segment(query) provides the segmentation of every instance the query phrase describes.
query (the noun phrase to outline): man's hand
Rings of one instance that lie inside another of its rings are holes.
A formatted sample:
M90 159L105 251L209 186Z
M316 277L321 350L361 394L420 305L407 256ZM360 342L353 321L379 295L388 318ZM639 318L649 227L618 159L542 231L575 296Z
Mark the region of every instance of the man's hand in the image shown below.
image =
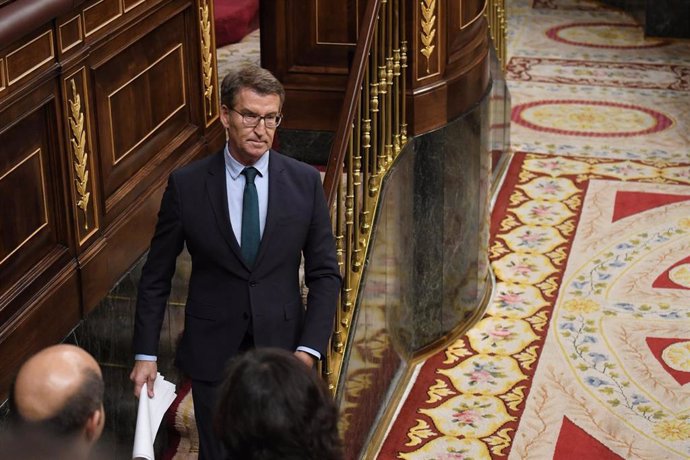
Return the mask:
M150 399L154 397L153 385L157 375L157 363L154 361L143 361L137 360L130 375L130 379L134 384L134 393L137 398L140 396L141 389L143 384L147 382L147 392Z
M294 352L294 355L302 362L308 367L311 368L313 367L316 361L316 358L311 355L310 354L300 350Z

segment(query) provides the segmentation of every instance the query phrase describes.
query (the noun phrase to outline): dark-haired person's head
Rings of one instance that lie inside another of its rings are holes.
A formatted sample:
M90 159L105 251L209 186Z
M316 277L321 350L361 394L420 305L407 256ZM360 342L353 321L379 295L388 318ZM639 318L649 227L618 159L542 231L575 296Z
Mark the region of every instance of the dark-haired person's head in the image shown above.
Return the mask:
M342 459L342 449L337 427L338 411L325 384L313 370L308 368L291 353L283 350L268 348L259 348L240 355L231 362L227 375L220 391L216 421L216 429L228 452L230 459L239 460L337 460Z
M15 431L28 439L43 437L72 451L86 454L101 435L105 420L103 405L104 385L100 368L94 358L80 347L62 344L46 348L33 356L22 365L11 387L9 401L12 424Z

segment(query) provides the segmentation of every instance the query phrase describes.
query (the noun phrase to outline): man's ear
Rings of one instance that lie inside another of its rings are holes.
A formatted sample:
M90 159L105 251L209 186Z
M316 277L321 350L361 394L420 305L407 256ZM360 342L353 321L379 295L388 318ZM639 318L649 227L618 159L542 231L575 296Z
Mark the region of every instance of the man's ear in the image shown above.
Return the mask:
M91 414L87 420L84 430L85 435L88 442L93 443L97 441L100 437L102 433L105 421L105 415L104 410L102 405L100 408L91 413Z
M225 129L228 129L229 125L229 119L230 115L229 110L225 105L221 105L220 108L220 120Z

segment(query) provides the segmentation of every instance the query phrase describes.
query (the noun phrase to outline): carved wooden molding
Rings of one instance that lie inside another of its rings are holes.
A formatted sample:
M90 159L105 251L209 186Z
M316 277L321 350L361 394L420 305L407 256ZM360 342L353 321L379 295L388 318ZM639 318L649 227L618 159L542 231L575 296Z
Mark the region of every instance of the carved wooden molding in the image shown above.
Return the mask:
M71 133L71 145L73 150L74 158L73 163L76 177L74 181L78 197L77 206L84 214L84 230L88 230L89 226L88 221L88 205L90 198L90 193L88 190L89 173L88 168L88 153L86 150L86 131L84 125L84 115L81 104L81 98L76 88L76 84L73 77L70 81L72 94L72 98L68 100L70 112L68 116Z
M436 19L435 13L436 9L436 0L420 0L421 13L421 41L424 46L421 50L422 55L424 55L426 59L426 70L427 74L430 73L430 58L435 48L434 42L436 35L436 31L435 27Z

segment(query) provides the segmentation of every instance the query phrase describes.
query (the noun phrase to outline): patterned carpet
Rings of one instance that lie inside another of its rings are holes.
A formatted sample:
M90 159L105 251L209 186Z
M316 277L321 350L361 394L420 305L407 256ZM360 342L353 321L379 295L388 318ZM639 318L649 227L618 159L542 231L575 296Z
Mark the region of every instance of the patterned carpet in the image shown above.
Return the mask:
M690 128L690 43L644 38L640 29L629 16L591 1L565 0L509 1L509 61L507 72L513 104L512 143L516 152L493 211L490 259L497 281L496 293L484 318L470 332L423 363L405 398L378 454L379 459L669 459L690 458Z

